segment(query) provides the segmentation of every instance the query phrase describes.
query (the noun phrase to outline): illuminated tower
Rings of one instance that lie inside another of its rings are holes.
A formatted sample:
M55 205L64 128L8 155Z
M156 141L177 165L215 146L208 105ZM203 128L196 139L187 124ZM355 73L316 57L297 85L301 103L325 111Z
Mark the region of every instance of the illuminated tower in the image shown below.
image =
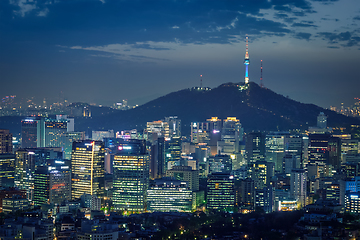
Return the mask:
M115 151L113 163L113 202L115 210L124 210L132 212L144 212L146 209L146 194L149 183L149 156L146 150L146 144L144 140L130 139L118 143L117 148Z
M104 147L104 143L100 141L82 140L84 141L74 141L73 144L71 160L72 184L72 199L80 198L84 193L98 196L102 196L104 192L104 160L105 156Z
M248 84L249 82L248 67L248 66L250 63L249 55L248 50L248 37L246 37L246 50L244 64L246 66L245 77L245 84Z

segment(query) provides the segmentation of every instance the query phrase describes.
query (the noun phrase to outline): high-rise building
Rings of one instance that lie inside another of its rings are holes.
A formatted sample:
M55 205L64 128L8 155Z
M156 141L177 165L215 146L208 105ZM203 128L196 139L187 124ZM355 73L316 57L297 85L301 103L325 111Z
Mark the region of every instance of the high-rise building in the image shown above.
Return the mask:
M148 188L149 180L149 156L146 151L146 145L144 140L131 139L129 140L124 140L118 145L117 150L114 156L113 165L113 203L116 210L124 210L132 212L142 212L146 210L146 192Z
M192 191L188 188L187 183L182 181L171 179L164 178L155 180L154 184L147 190L147 210L153 212L153 211L170 212L176 211L181 212L191 212L192 208Z
M181 120L176 116L171 116L169 117L165 117L165 122L167 122L169 126L169 136L172 137L181 137Z
M188 182L189 185L187 186L193 191L199 191L199 170L191 170L193 169L189 166L173 166L172 169L167 170L166 172L166 176L176 180L187 182Z
M167 165L165 159L165 139L164 137L160 137L155 141L154 141L152 147L151 145L150 164L150 168L151 178L155 179L156 178L160 178L165 176L166 175Z
M216 156L211 156L208 158L209 166L209 173L221 172L225 172L230 173L232 169L232 160L229 155L214 155Z
M15 166L15 159L16 159L14 154L8 154L2 153L4 154L0 154L0 186L3 187L14 187Z
M211 118L206 120L206 122L192 122L191 125L191 142L196 144L201 143L206 143L210 146L212 147L216 147L219 140L221 140L221 133L223 122L222 120L217 117L213 117ZM215 155L217 151L215 148Z
M239 144L243 139L243 132L240 121L235 117L227 117L227 119L224 119L222 128L221 133L221 140L233 146L233 151L226 151L224 148L223 153L228 152L230 153L239 152Z
M296 200L303 208L306 204L307 190L306 171L303 169L294 169L291 171L290 184L290 197Z
M239 206L240 204L242 208L249 210L254 210L255 208L255 183L254 179L250 178L247 178L241 181L240 197L240 201Z
M329 134L309 134L308 158L308 164L307 168L315 167L318 169L316 175L320 175L318 177L332 176L332 169L339 170L341 166L341 146L340 139L336 137L333 137ZM309 174L310 178L313 174Z
M56 159L51 159L53 160L48 160L46 165L37 166L34 174L34 197L33 199L34 205L40 205L45 203L56 204L61 204L65 200L71 200L71 185L70 160Z
M104 192L104 186L105 182L104 175L105 175L104 162L105 153L104 148L104 143L99 141L85 140L81 141L77 141L73 142L73 146L71 160L72 184L72 199L76 199L81 197L85 193L98 196L103 196Z
M0 154L12 154L13 152L12 135L13 134L8 131L10 130L4 129L0 129Z
M266 135L265 142L266 154L265 152L266 157L266 161L275 163L275 170L280 173L283 173L283 159L285 155L286 144L285 146L286 137L287 138L289 138L290 134L286 132L273 132L273 133Z
M254 181L255 190L256 189L262 189L267 186L268 186L271 180L271 179L274 175L274 163L270 162L262 161L257 161L254 163L250 163L249 166L249 174Z
M14 181L16 186L20 189L25 189L27 192L27 196L30 201L32 201L34 192L34 173L37 167L35 166L46 165L48 159L62 159L62 153L61 148L27 148L25 149L18 149L15 153L16 157L15 164L15 177Z
M265 139L264 135L260 132L251 132L246 135L246 146L245 146L247 161L249 163L255 162L259 160L264 160L265 158Z
M147 139L151 142L152 142L158 138L156 137L163 137L168 138L170 137L169 128L169 123L161 120L157 121L149 122L147 122L147 127L146 131L147 135Z
M233 211L235 204L235 199L234 180L233 176L229 173L213 173L209 174L207 184L207 209L210 209L222 211Z
M182 142L181 137L173 137L169 139L165 139L165 168L168 169L169 169L168 164L170 161L180 163L181 157L182 146Z
M64 158L67 159L71 159L72 150L72 146L74 141L78 141L85 140L85 132L69 132L69 131L65 133L65 143L63 147L64 154Z
M322 112L321 111L317 118L317 127L322 129L326 129L327 127L327 116Z
M42 117L30 117L23 119L21 122L21 126L22 148L28 148L45 147L45 119Z
M115 137L114 132L114 130L109 130L107 131L92 131L92 140L99 141L103 141L105 137L106 138L113 138Z
M46 118L45 121L45 147L64 147L66 143L66 136L68 125L68 120L66 119L50 119Z

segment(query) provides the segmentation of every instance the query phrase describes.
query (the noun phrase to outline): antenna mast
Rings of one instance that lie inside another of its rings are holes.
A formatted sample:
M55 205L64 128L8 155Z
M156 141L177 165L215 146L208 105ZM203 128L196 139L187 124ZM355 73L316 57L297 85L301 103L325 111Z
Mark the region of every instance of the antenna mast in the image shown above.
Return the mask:
M260 87L263 88L264 87L263 84L262 69L263 69L262 66L262 59L261 62L261 70L260 83Z
M200 89L202 89L202 75L200 75Z

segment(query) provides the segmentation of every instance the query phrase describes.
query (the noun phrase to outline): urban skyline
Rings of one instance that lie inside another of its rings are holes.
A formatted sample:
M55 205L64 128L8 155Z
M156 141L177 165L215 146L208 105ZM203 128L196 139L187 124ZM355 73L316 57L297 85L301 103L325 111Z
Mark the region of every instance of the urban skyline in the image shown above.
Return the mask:
M355 0L321 1L293 0L285 3L265 0L241 4L228 1L204 2L200 1L172 2L156 1L151 3L142 1L22 1L1 1L1 42L0 52L3 57L0 63L1 75L5 86L0 91L0 96L13 95L28 97L37 96L48 99L62 91L69 102L95 102L99 104L108 105L121 99L127 99L134 104L140 104L174 91L200 85L200 75L203 75L203 86L214 87L226 82L243 82L245 71L243 63L245 51L245 36L249 36L249 52L251 60L249 67L249 80L260 84L260 60L263 60L263 83L267 88L301 102L313 103L322 107L349 105L357 95L359 73L356 68L359 48L358 24L360 17L359 2Z

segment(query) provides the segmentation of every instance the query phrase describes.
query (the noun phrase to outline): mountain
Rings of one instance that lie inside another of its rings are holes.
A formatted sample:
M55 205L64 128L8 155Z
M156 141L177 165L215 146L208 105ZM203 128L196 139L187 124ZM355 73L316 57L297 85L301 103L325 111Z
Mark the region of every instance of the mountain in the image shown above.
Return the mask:
M190 133L190 123L194 121L203 121L214 116L223 119L230 116L238 118L246 131L256 130L269 131L277 131L293 129L306 129L310 126L315 126L319 113L324 112L328 117L328 126L332 127L347 126L360 123L359 119L348 117L312 104L306 104L298 102L278 94L266 88L262 88L255 83L250 82L247 89L240 89L244 86L243 84L229 83L223 84L216 88L209 90L199 90L198 88L186 89L171 93L156 99L134 109L123 111L108 112L105 114L97 114L90 119L78 119L75 121L77 130L85 131L92 130L108 129L121 130L138 128L136 129L142 129L146 127L146 122L164 119L167 116L177 116L181 119L184 133Z

